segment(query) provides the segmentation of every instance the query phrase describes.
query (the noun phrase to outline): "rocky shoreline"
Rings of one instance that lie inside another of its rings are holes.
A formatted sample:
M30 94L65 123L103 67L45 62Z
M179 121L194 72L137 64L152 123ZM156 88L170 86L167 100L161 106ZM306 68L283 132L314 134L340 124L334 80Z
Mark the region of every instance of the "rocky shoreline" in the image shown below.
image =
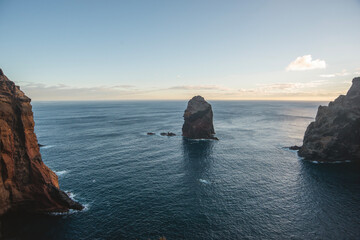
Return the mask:
M319 106L317 114L314 122L310 123L305 133L302 146L293 146L289 149L298 150L299 156L309 160L315 160L332 162L337 161L360 161L360 77L352 79L352 85L346 95L341 95L327 106Z

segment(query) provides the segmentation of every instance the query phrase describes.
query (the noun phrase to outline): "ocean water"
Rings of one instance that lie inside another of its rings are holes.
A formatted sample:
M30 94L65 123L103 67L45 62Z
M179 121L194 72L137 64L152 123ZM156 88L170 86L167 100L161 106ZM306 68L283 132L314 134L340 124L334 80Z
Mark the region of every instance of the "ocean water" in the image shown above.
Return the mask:
M314 119L319 102L212 101L216 136L221 140L186 140L181 137L182 115L187 105L187 101L155 102L132 102L121 101L117 102L32 102L39 143L47 146L41 148L43 161L58 174L61 189L70 192L72 197L86 206L83 212L72 211L68 214L33 215L9 216L3 220L3 233L6 239L158 239L162 236L171 239L360 239L360 167L353 163L328 164L305 161L299 158L295 152L283 148L295 144L300 145L307 126ZM159 136L162 131L172 131L178 135L174 137ZM155 136L147 136L146 132L156 132Z

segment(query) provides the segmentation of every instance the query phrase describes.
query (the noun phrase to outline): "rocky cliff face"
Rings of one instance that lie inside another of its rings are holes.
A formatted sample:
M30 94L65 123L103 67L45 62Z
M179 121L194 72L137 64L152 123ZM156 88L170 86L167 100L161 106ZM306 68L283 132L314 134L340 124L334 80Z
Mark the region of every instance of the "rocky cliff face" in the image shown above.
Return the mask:
M188 103L187 109L185 110L184 117L184 123L182 128L183 136L188 138L195 139L218 139L212 135L215 134L213 124L213 114L211 105L205 101L203 97L199 96L194 96Z
M305 133L303 144L298 153L301 156L307 159L313 159L327 161L336 161L353 160L360 161L360 78L353 78L353 83L346 96L340 95L334 102L330 102L328 106L321 106L319 107L315 121L309 125Z
M50 212L63 212L72 209L82 209L83 207L69 198L68 195L59 189L58 178L42 161L36 136L34 132L34 125L31 101L17 86L4 75L0 68L0 215L10 211Z

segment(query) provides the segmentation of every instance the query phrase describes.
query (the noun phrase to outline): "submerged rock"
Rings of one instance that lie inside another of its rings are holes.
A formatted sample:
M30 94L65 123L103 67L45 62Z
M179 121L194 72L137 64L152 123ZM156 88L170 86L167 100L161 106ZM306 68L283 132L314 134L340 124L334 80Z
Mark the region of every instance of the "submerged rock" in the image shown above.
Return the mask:
M360 77L354 79L351 87L346 95L340 95L335 101L330 102L328 106L319 106L315 121L310 124L307 129L304 136L303 145L299 151L298 155L307 159L329 161L338 161L353 160L360 161Z
M295 145L288 148L291 150L299 150L302 148L299 146Z
M165 132L160 133L161 136L176 136L176 134L171 132L166 132L168 133Z
M184 123L182 129L182 136L192 139L218 139L212 135L216 134L215 133L213 125L213 114L211 105L207 102L206 102L204 98L200 96L194 96L188 103L187 108L184 113Z
M52 171L43 163L39 149L37 138L34 132L34 125L32 107L30 103L31 100L11 81L6 77L0 68L0 215L10 211L51 212L64 212L73 209L82 210L83 206L69 198L67 194L59 189L58 176Z

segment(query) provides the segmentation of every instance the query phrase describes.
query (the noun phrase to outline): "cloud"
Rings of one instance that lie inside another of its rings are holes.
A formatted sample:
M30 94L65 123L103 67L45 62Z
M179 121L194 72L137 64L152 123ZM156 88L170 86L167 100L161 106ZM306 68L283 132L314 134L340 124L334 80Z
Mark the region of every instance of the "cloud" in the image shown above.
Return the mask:
M288 93L301 92L305 90L303 89L309 89L318 87L327 83L327 81L321 80L315 80L317 81L313 81L304 83L299 82L293 83L278 83L259 85L259 86L256 90L257 92L266 93L282 93L286 92Z
M321 80L306 82L294 82L263 84L256 85L252 88L230 88L219 85L188 85L174 86L166 88L155 88L157 87L148 88L130 85L95 86L93 87L78 87L62 84L48 85L40 83L22 82L21 85L23 91L31 98L35 100L50 100L54 101L63 100L135 100L146 99L161 100L170 99L177 100L190 98L195 94L200 94L208 99L229 99L227 100L251 99L255 100L264 99L323 99L329 100L341 93L345 93L349 86L350 82L344 82Z
M210 91L208 90L227 91L232 90L232 89L221 86L215 85L185 85L181 86L174 86L167 89L174 90L206 90Z
M116 85L112 86L112 88L127 89L132 89L137 88L135 86L131 85Z
M327 78L332 78L338 76L347 76L352 74L350 73L345 69L341 70L343 71L337 73L331 74L324 74L320 75L320 77ZM352 73L355 74L357 74L357 72Z
M48 85L41 83L22 82L21 89L31 98L35 100L102 100L125 99L135 99L149 92L149 91L137 89L135 86L129 85L100 86L90 87L79 87L69 86L64 84Z
M320 76L320 77L327 78L332 78L336 76L336 74L323 74L321 75Z
M317 69L322 69L326 68L326 62L323 60L318 59L314 60L312 60L312 56L310 55L303 55L305 56L298 57L292 62L290 63L286 69L286 71L299 71Z

